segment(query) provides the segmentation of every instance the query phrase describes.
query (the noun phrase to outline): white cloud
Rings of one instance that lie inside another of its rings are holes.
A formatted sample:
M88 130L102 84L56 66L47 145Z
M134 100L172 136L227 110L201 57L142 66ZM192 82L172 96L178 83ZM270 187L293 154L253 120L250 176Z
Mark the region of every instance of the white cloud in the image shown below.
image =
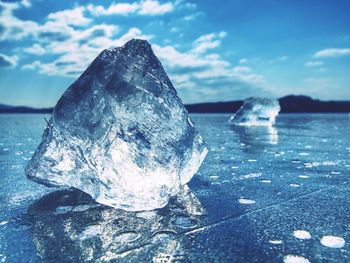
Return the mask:
M89 24L92 20L84 16L85 7L77 7L73 9L62 10L64 11L59 11L54 13L50 13L47 18L50 20L55 21L62 24L80 26L84 26Z
M314 54L314 57L320 58L321 57L337 57L346 56L350 55L350 48L327 48L329 49L324 49L319 51Z
M249 67L245 66L237 66L233 68L233 71L237 73L249 73L253 70Z
M31 62L33 63L23 65L21 68L24 70L34 70L40 68L41 62L37 60L35 61Z
M3 28L3 32L0 33L0 41L7 41L20 40L26 37L31 37L39 41L47 41L51 42L54 38L61 41L72 36L75 31L70 25L80 26L88 24L91 20L83 16L84 7L79 7L69 10L65 10L49 14L47 20L43 25L36 22L28 20L21 20L14 15L14 11L21 8L26 8L30 7L30 2L23 0L22 2L10 3L5 3L0 1L0 23Z
M144 15L162 15L169 12L173 11L174 7L174 5L170 2L169 2L162 4L155 0L146 0L140 2L140 9L138 13Z
M32 34L36 31L38 26L36 22L18 19L13 13L16 10L22 8L28 8L31 6L29 1L25 1L10 3L0 2L0 24L3 29L0 35L0 41L4 41L19 40Z
M220 92L218 87L225 87L228 91L232 85L232 89L238 85L250 89L262 89L264 82L263 77L252 72L251 68L240 66L232 67L228 61L222 59L220 55L215 53L207 53L211 50L220 46L220 40L226 35L225 31L201 36L193 42L191 49L181 52L171 45L162 46L155 44L152 46L156 54L167 69L170 77L178 89L189 89L198 90L200 95L205 89L207 94L215 94ZM146 35L138 28L130 28L128 31L116 38L112 37L119 29L110 25L99 25L86 29L75 29L63 24L55 25L55 31L69 27L65 30L71 36L63 40L58 40L50 41L43 40L44 47L40 46L51 54L60 55L53 61L48 63L37 60L31 63L22 66L22 70L35 70L43 74L70 77L76 77L81 74L91 61L100 53L102 49L116 46L120 46L132 38L151 39L152 36ZM30 51L39 50L39 44L29 48ZM42 28L46 28L47 24L53 21L49 21L39 28L42 33ZM95 34L95 38L90 36Z
M127 15L135 13L141 15L152 15L150 16L159 15L163 15L170 12L174 11L174 5L172 2L160 3L156 0L145 0L131 3L112 3L110 6L106 8L100 5L96 6L91 4L86 8L95 16L116 15Z
M73 36L76 31L71 27L74 26L84 27L92 22L92 19L85 16L85 12L89 12L97 16L101 15L118 14L125 14L134 13L140 15L162 15L171 11L176 7L172 2L160 3L156 0L137 1L132 3L113 3L107 8L100 6L88 5L88 7L79 6L72 9L68 9L52 13L49 14L45 22L41 24L34 21L20 19L14 15L14 11L23 8L28 8L32 6L28 0L23 0L20 2L6 3L0 1L0 24L2 29L0 33L0 41L7 41L20 40L27 37L35 38L39 42L58 40L62 41Z
M94 16L111 15L127 15L131 13L135 13L139 8L139 4L136 2L132 3L113 3L107 8L102 7L104 6L98 5L100 6L95 6L91 4L87 6L87 8Z
M200 37L193 42L193 52L196 53L205 53L207 50L216 48L217 47L221 45L221 41L220 39L224 38L226 36L226 32L223 31L218 33L213 33L200 36Z
M249 61L245 58L243 58L239 60L239 64L245 64Z
M174 47L169 45L167 46L152 45L153 48L157 56L171 68L197 68L211 66L227 66L230 64L226 61L220 60L220 55L211 55L201 56L197 53L192 50L185 52L180 52Z
M33 32L33 34L36 40L42 42L47 42L49 43L53 41L59 41L63 42L63 41L72 37L76 31L70 26L65 23L61 21L48 21L42 25L38 25L37 29Z
M37 60L22 66L22 70L36 70L40 73L50 75L56 75L70 77L77 77L100 52L104 49L122 45L132 38L151 39L152 36L143 34L140 29L135 27L131 28L123 34L119 33L120 29L117 25L99 24L87 28L82 26L91 22L87 19L84 15L85 8L81 7L77 7L70 10L65 10L49 14L46 21L42 24L32 22L34 25L30 31L21 31L21 39L25 36L31 36L35 41L31 46L22 49L24 52L37 55L50 54L50 56L55 58L50 61L46 61ZM16 18L12 11L23 6L19 4L4 4L6 8L2 8L19 26L31 21L23 21ZM10 61L9 57L4 57L4 65L6 61ZM16 64L12 58L12 64ZM76 29L72 26L78 26ZM14 25L13 21L10 26Z
M116 26L101 24L85 30L76 30L72 35L72 37L62 41L54 41L46 44L46 50L50 50L50 53L60 55L57 59L49 63L45 63L37 60L29 64L27 64L22 67L23 70L38 70L41 74L54 75L69 77L76 77L80 75L97 55L104 49L122 45L127 41L133 38L148 39L153 38L151 36L143 34L139 28L132 28L118 38L113 39L113 35L116 30ZM98 37L89 37L97 31L103 34Z
M149 40L154 36L148 35L143 34L139 28L134 28L136 27L129 29L128 32L123 35L118 39L117 38L114 42L116 46L121 46L127 42L128 41L134 38Z
M49 63L45 63L38 61L32 63L24 66L22 69L38 69L40 73L49 75L72 76L77 76L103 49L117 45L117 39L113 39L114 34L119 30L118 26L102 24L93 26L87 29L81 30L74 29L62 22L47 21L44 25L41 25L36 33L38 43L36 43L32 46L23 50L26 52L39 55L41 54L48 53L52 55L58 55L57 59ZM63 39L55 39L58 37Z
M47 64L37 60L29 64L26 64L21 67L21 69L26 70L35 70L42 74L45 74L51 76L77 77L83 72L82 67L89 65L86 62L85 65L81 65L82 59L84 55L86 56L87 54L85 51L73 57L71 56L68 60L66 56L63 56L56 60Z
M18 59L18 57L16 56L8 56L4 54L0 53L0 68L11 68L16 67Z
M24 49L25 52L36 55L42 55L46 53L46 50L40 45L36 43L34 44L30 47Z
M28 0L22 0L21 3L24 7L28 8L31 7L31 2Z
M185 75L183 74L179 75L173 74L171 78L172 80L173 81L177 83L178 84L185 84L185 85L190 82L190 77L189 75Z
M203 96L208 100L216 100L222 96L222 92L227 92L229 95L232 90L232 94L228 99L236 98L242 96L238 93L234 93L235 90L245 90L244 94L268 94L265 90L266 84L264 78L260 75L253 73L251 67L241 66L232 67L229 62L221 58L219 54L212 53L208 54L209 48L203 50L207 52L198 52L198 46L202 46L202 43L212 43L215 35L215 37L224 37L225 33L215 33L204 35L193 42L192 49L182 52L178 50L173 46L166 46L152 45L154 51L166 68L170 78L174 83L175 87L179 90L179 93L191 98L191 102L203 100ZM215 44L210 47L218 47L219 45Z
M220 37L218 38L223 38L227 36L227 32L223 31L221 31L222 32L219 32L218 36Z
M202 13L204 12L198 12L184 16L184 20L187 21L191 21L204 14Z
M161 47L161 46L154 44L152 46L157 56L171 68L182 67L198 67L203 66L203 62L195 57L193 54L189 53L182 53L176 50L176 48L170 45Z
M176 0L174 5L177 6L179 6L181 8L191 10L195 10L197 7L197 5L193 3L189 2L184 3L184 1L182 0Z
M305 64L305 66L310 67L316 67L324 65L325 64L321 61L307 61Z
M22 51L35 55L50 54L51 62L48 57L35 60L22 66L22 70L34 70L42 74L62 76L75 78L80 75L97 55L104 49L122 45L132 38L137 38L150 40L154 36L145 34L140 28L133 27L126 30L116 25L106 24L99 24L85 27L92 22L90 18L84 15L102 16L107 15L162 15L170 12L177 8L183 8L186 4L180 1L173 2L159 2L155 0L146 0L127 3L114 3L107 7L90 5L86 7L78 7L49 14L42 24L31 21L23 21L13 16L13 10L25 7L24 4L8 5L2 9L12 20L10 26L23 26L24 28L17 37L17 40L29 35L35 42L31 42L29 46ZM212 50L219 48L223 39L228 34L223 31L209 34L205 34L197 38L187 50L180 50L178 46L173 46L164 41L151 46L165 67L176 88L192 96L197 97L201 95L222 97L221 92L232 92L232 96L228 99L239 96L240 90L245 89L244 94L251 94L256 91L264 90L265 82L262 76L254 73L251 68L243 65L234 66ZM187 8L196 9L195 4ZM241 64L247 63L243 58ZM25 25L32 25L26 29ZM176 26L173 31L177 30Z

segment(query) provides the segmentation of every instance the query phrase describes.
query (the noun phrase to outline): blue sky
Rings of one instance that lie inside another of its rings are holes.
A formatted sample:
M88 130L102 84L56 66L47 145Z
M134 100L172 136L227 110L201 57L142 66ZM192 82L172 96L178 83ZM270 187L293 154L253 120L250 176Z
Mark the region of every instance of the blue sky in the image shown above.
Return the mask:
M85 69L89 64L103 49L122 45L131 38L140 38L148 40L165 68L171 80L185 103L234 100L254 96L278 97L290 94L302 94L325 100L350 100L350 4L349 0L323 1L233 0L229 1L197 0L190 1L180 0L84 1L31 0L11 1L0 0L0 103L41 107L53 106L64 91Z

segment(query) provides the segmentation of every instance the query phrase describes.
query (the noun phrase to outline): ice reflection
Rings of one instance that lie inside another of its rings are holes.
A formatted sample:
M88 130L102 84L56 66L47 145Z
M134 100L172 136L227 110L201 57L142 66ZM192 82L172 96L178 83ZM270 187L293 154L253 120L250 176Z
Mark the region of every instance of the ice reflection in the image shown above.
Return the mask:
M256 149L259 149L264 148L269 145L277 145L278 143L278 131L276 127L272 126L231 126L231 129L236 132L241 143L245 145L256 147Z
M28 215L33 225L30 231L37 250L37 255L46 262L63 262L115 261L119 260L137 262L171 262L175 260L187 260L183 249L180 234L198 227L204 211L199 201L187 186L178 196L173 198L167 207L153 211L133 212L128 212L101 205L93 201L91 197L84 193L74 189L57 191L46 195L28 208Z

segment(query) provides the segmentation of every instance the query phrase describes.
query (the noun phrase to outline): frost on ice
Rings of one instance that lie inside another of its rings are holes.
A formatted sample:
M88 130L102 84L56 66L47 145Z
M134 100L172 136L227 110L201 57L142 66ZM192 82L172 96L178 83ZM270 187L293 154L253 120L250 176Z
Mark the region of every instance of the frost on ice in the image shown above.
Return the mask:
M97 202L126 210L149 210L165 206L171 196L178 194L197 171L207 152L206 145L190 120L187 112L159 61L156 57L147 41L134 39L126 43L123 47L105 50L95 59L87 69L65 92L56 105L41 142L26 169L27 178L48 186L65 186L77 188L91 195Z
M232 116L229 121L230 124L238 125L255 126L270 126L274 125L276 117L280 110L280 106L278 100L271 99L267 98L256 98L252 97L254 98L249 98L245 100L243 104L238 110L235 115Z

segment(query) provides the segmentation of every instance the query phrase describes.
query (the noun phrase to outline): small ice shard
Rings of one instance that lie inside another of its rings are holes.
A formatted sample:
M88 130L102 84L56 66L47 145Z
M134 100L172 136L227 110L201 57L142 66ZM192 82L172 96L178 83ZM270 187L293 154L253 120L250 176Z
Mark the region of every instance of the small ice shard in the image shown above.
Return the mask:
M245 198L241 198L238 200L240 204L249 205L255 204L256 202L257 201Z
M283 259L284 263L310 263L310 261L308 259L298 255L286 255Z
M175 196L190 180L198 169L207 153L207 148L202 138L192 123L182 102L159 61L153 52L151 46L147 41L132 39L122 47L104 50L91 64L87 69L65 92L56 105L43 136L42 141L26 168L26 174L28 178L47 186L64 186L77 188L91 195L97 202L121 209L132 211L150 210L163 207L167 204L171 196Z
M280 110L280 106L278 100L271 99L265 98L252 97L245 100L243 104L234 115L230 118L229 123L234 125L257 126L270 126L274 125L276 117Z
M281 240L269 240L269 243L276 245L279 245L283 243L283 241Z
M320 243L324 246L332 248L341 248L345 245L345 241L342 237L332 236L323 236L320 241Z
M295 236L296 238L305 240L307 239L311 239L311 235L308 231L302 230L297 230L293 231L294 238Z
M271 182L271 180L265 179L261 180L260 182L268 184L272 183Z
M186 185L182 186L182 187L177 195L177 201L184 207L186 212L191 216L202 215L206 213L206 211L203 207L198 198L191 192L190 188Z

